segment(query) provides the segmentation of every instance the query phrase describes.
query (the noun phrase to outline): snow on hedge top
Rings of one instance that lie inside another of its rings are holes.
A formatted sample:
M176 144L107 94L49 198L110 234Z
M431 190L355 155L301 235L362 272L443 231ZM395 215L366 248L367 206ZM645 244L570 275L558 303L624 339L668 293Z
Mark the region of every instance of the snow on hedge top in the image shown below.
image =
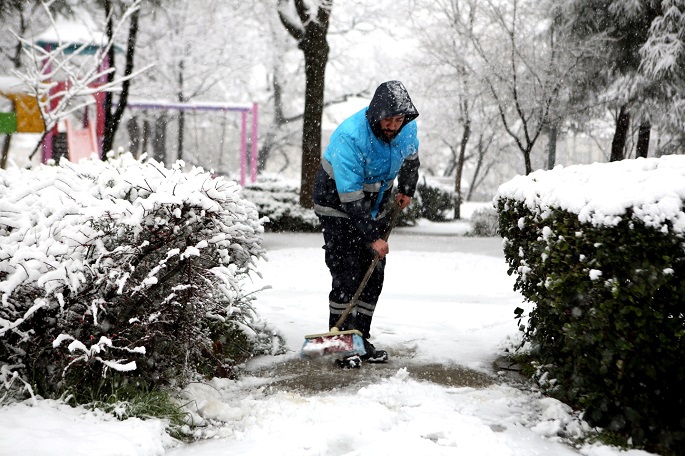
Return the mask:
M609 226L616 225L629 208L633 210L634 216L648 225L667 231L666 221L671 222L673 232L681 233L685 232L685 215L682 210L685 197L685 155L670 155L659 158L641 158L608 163L597 163L589 165L575 165L564 168L559 166L550 171L540 170L525 176L518 176L500 186L495 197L495 203L500 199L511 199L522 202L535 213L540 213L543 218L548 215L551 208L561 209L577 214L581 222Z
M214 176L198 167L184 173L181 161L169 169L153 160L141 163L128 154L104 162L96 159L82 160L77 164L66 162L59 166L42 165L31 170L21 169L0 170L0 294L3 303L22 284L34 284L48 292L64 286L76 292L85 281L84 273L93 257L93 250L103 252L107 250L101 239L103 234L98 226L105 220L112 221L123 229L128 229L136 236L151 226L189 224L211 213L219 220L212 232L204 233L207 242L197 245L196 249L205 248L208 242L222 254L223 265L233 264L242 267L264 254L261 245L263 229L255 206L242 198L240 186L235 182ZM166 211L153 210L165 207Z

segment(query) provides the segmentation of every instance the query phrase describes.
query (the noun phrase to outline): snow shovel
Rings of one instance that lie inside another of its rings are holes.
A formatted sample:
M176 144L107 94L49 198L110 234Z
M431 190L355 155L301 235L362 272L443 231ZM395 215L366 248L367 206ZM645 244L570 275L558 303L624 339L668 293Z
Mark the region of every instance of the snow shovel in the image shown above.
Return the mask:
M326 333L306 335L304 344L301 351L301 355L305 357L313 357L331 354L335 354L343 358L354 355L362 356L366 354L366 350L364 347L364 342L361 331L355 329L342 331L339 329L355 306L379 260L378 254L375 254L373 260L365 274L354 295L335 325ZM401 211L400 205L396 200L390 215L390 223L383 239L387 242L391 231L396 223Z

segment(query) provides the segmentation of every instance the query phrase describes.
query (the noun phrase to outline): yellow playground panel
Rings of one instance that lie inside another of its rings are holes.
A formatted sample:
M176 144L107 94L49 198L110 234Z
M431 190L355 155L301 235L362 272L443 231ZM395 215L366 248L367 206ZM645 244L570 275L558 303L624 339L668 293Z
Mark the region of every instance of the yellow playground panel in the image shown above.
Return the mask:
M39 133L44 132L45 128L36 98L27 91L21 80L13 77L0 77L0 96L4 97L12 101L16 115L16 132L21 133Z
M45 128L37 101L35 97L27 94L9 93L0 92L0 94L14 102L17 120L16 119L17 128L17 132L22 133L39 133L43 132Z

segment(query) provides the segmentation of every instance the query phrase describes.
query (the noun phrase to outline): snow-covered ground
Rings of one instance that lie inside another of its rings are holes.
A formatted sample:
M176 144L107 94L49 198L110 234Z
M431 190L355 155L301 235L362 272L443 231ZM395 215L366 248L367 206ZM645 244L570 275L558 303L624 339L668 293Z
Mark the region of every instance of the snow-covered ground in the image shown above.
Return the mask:
M324 264L319 234L267 234L265 241L269 259L258 266L263 278L254 277L254 288L272 287L259 293L257 311L284 335L290 352L282 356L256 359L248 364L239 380L218 379L190 385L183 393L194 418L205 422L196 432L202 439L193 443L180 443L165 435L161 421L132 419L120 422L108 415L69 407L55 401L37 400L0 408L0 455L51 455L203 456L218 455L466 455L542 455L635 456L649 454L638 450L624 452L602 444L585 444L576 448L564 442L561 436L576 437L588 432L585 424L568 407L527 387L514 384L493 365L504 348L519 339L513 310L522 304L521 296L512 290L514 279L508 276L499 238L464 238L465 222L442 224L421 223L419 227L399 229L391 236L385 287L375 315L372 329L373 343L390 352L391 360L380 376L379 366L365 365L360 371L337 371L328 360L302 364L297 355L306 334L327 331L327 295L330 278ZM466 386L459 381L429 381L418 375L421 366L435 364L472 369L480 377L491 380L491 385ZM343 380L335 387L302 388L278 387L287 376L314 381L323 373ZM295 372L277 369L286 365L297 366ZM265 368L274 370L271 377L258 373Z

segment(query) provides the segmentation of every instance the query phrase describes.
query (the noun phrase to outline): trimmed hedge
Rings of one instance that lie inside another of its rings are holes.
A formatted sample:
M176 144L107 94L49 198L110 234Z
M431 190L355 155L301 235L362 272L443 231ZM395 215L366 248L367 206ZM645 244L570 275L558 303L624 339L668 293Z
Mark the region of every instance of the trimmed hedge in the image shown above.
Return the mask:
M498 213L494 208L486 207L474 211L471 216L471 222L472 230L470 235L480 237L494 237L498 235Z
M263 220L265 230L273 232L316 232L320 230L318 218L312 209L303 208L299 203L300 197L299 184L282 180L276 176L269 176L261 175L259 181L245 186L242 191L243 197L254 204Z
M632 444L665 454L677 454L685 443L685 276L685 239L677 218L662 220L657 223L644 216L646 204L627 208L607 224L599 224L591 217L582 217L570 210L573 204L565 204L563 196L555 195L559 204L551 205L542 202L543 185L535 180L554 181L558 176L544 176L539 172L529 176L533 192L503 192L495 199L499 217L499 233L505 238L504 250L510 273L516 275L515 289L535 306L522 330L532 349L529 354L538 366L537 380L547 393L585 410L584 417L590 425L602 427L624 444ZM523 317L521 308L516 315Z
M299 183L285 180L273 175L260 175L259 182L251 183L245 186L242 190L243 197L255 205L263 222L266 231L275 232L320 232L319 219L312 209L307 209L300 206L300 190ZM398 226L414 226L419 218L424 218L431 221L447 221L449 213L453 210L454 198L454 193L426 181L425 177L418 182L416 193L410 206L403 211L398 222Z

